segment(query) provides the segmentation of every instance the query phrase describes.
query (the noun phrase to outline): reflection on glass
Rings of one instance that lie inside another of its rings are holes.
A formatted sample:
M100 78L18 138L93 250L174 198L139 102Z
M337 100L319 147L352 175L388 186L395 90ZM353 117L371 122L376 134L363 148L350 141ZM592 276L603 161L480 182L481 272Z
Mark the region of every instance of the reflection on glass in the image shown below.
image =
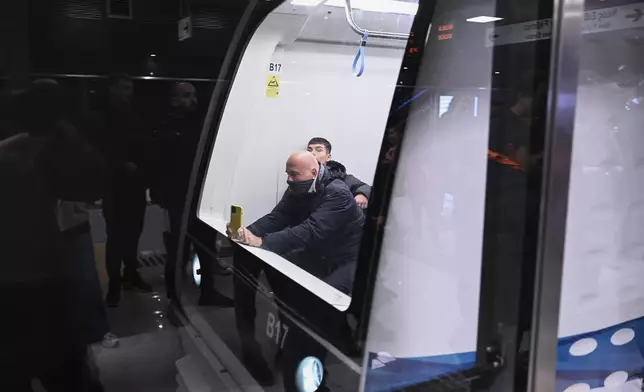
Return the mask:
M638 22L641 16L641 4L596 8L589 3L584 18L580 51L579 74L570 178L559 327L559 339L557 370L557 386L563 390L576 381L589 388L612 387L620 390L639 389L644 368L644 292L639 278L644 271L642 229L644 222L644 172L642 167L644 139L642 132L644 121L643 95L644 57L639 47L641 42ZM586 369L591 362L593 371L586 377L571 380L578 371Z

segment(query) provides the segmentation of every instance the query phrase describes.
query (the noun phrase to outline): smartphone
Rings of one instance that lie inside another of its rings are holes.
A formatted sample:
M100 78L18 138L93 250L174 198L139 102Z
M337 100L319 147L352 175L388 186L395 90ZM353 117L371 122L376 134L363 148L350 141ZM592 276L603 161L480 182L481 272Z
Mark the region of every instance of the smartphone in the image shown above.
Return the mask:
M232 205L230 215L230 229L232 233L233 237L237 235L238 230L243 226L243 210L241 206Z

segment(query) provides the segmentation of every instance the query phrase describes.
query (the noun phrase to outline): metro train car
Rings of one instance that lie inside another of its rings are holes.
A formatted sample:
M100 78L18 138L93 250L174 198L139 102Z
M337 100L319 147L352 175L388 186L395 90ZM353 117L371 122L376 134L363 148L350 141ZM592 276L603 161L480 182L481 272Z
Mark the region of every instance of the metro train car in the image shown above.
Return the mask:
M183 223L183 244L192 248L191 256L176 264L176 285L187 355L177 362L180 391L230 390L251 391L473 391L633 391L642 389L644 319L643 290L637 285L644 262L638 230L641 215L639 133L644 117L644 69L640 54L644 8L641 3L587 2L583 9L566 1L560 3L462 0L379 1L294 0L250 2L236 31L211 100L193 170ZM325 217L303 217L297 224L281 226L300 248L277 252L227 237L232 210L243 211L243 226L248 226L273 210L290 191L285 165L290 154L305 150L315 137L329 140L326 151L352 175L371 186L358 255L350 265L352 289L333 283L333 271L322 273L306 260L342 245L343 237L311 253L311 240L289 230L304 223L313 231L322 229ZM199 298L212 289L232 294L234 309L198 306ZM205 280L214 257L231 266L233 275Z

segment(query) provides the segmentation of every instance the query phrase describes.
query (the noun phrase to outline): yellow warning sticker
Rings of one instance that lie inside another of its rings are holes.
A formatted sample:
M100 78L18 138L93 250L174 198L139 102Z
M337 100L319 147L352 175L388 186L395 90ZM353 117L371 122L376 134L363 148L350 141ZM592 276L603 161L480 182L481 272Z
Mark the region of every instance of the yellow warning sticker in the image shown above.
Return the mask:
M276 75L269 75L268 77L266 89L266 96L270 98L275 98L279 97L280 83L280 76Z

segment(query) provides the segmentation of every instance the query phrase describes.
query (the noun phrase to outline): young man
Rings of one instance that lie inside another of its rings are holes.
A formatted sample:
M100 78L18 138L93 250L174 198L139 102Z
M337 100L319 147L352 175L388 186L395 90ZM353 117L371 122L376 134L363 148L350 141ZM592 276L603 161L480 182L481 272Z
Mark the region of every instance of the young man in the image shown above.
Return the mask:
M363 209L367 208L371 190L371 186L368 185L352 175L346 173L346 168L341 163L332 160L331 152L332 148L331 144L327 139L320 137L314 137L309 141L307 150L313 154L320 163L326 167L326 170L336 177L342 179L350 190L353 195L355 200L359 207Z
M139 266L138 257L138 244L143 228L146 206L145 146L149 144L150 137L144 129L132 106L133 94L133 81L128 75L116 74L110 76L108 83L109 87L106 101L96 121L95 139L98 147L107 161L110 173L107 182L107 191L103 200L103 213L106 225L107 236L106 247L106 266L109 278L109 287L105 302L110 307L118 306L121 296L121 288L122 282L126 288L143 292L151 292L152 286L141 278L137 270ZM122 263L125 267L121 277L121 270Z

